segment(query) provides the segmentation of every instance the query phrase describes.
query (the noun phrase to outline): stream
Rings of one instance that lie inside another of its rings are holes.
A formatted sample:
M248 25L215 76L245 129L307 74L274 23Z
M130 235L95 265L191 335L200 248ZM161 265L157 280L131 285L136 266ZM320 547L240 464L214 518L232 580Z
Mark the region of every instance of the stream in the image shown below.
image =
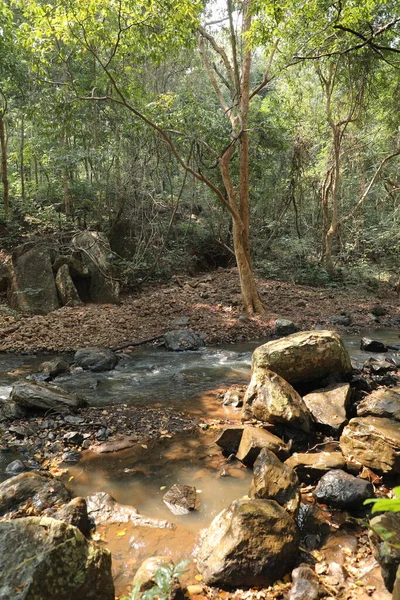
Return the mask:
M170 556L174 562L186 558L194 546L198 531L209 525L214 516L236 499L247 493L252 475L251 471L236 462L227 462L214 442L221 432L212 425L205 432L180 434L148 443L138 452L129 448L118 453L102 454L86 451L78 464L70 466L63 480L75 496L86 496L97 491L107 491L120 503L132 505L145 516L174 523L175 529L159 529L122 525L100 526L96 534L112 552L116 594L125 593L135 571L144 559L155 554ZM84 372L56 378L55 383L66 390L78 392L87 399L90 405L103 406L126 404L131 406L160 407L165 406L186 414L209 419L223 419L235 422L240 418L240 411L230 406L223 406L216 396L216 389L228 387L233 384L246 384L249 380L252 351L267 340L259 340L254 342L215 347L207 347L195 352L172 353L158 347L144 347L122 356L115 370L103 373ZM37 371L39 363L55 356L2 354L0 358L0 398L7 398L14 381ZM161 498L175 482L196 486L200 501L200 510L181 516L173 516ZM364 331L357 335L342 335L343 339L353 359L362 362L370 357L385 358L391 355L400 358L400 352L376 355L359 350L360 338L364 336L379 340L389 345L400 345L399 330L384 330ZM0 452L0 480L5 478L4 468L19 455ZM186 579L192 582L196 572L193 563ZM65 357L72 361L72 354Z

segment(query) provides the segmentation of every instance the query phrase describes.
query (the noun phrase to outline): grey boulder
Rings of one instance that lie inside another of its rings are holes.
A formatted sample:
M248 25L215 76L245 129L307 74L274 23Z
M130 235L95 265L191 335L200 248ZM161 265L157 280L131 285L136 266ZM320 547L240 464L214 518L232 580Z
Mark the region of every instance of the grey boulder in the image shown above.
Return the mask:
M75 352L74 359L74 363L78 366L86 370L98 372L113 370L117 363L117 355L111 350L106 348L90 347L79 349Z

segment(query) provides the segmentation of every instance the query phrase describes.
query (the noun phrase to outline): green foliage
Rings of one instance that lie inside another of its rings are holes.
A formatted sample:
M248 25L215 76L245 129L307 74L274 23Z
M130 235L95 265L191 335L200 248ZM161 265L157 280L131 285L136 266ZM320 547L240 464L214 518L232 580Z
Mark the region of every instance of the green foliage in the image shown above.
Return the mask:
M184 560L176 565L170 564L158 568L154 576L155 585L150 589L140 593L140 589L141 583L139 582L135 585L130 595L121 599L122 600L135 600L140 596L140 600L153 600L156 598L159 600L168 600L173 587L185 571L189 564L189 560Z
M396 487L393 491L396 497L392 498L382 498L368 499L364 501L364 505L372 504L371 513L382 512L400 512L400 487ZM382 539L388 538L387 537Z

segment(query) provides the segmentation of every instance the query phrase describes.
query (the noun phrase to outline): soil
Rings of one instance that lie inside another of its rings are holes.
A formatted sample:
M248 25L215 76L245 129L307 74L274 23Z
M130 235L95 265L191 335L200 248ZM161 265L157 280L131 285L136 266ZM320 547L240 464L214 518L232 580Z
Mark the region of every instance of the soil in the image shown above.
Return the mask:
M44 316L34 316L7 314L7 308L0 306L0 351L13 352L34 352L73 351L81 347L93 346L114 347L130 341L138 341L160 335L169 330L188 327L199 333L206 334L206 344L225 343L264 338L273 333L275 320L279 317L292 319L299 329L328 328L355 333L362 328L395 327L400 326L400 310L399 299L394 290L384 283L376 290L371 291L360 285L325 288L314 287L258 278L259 288L266 310L263 315L247 316L242 311L238 273L235 269L224 269L191 278L175 277L167 284L146 286L138 293L123 296L119 305L102 305L90 304L80 307L63 307ZM351 324L347 326L332 324L331 317L345 314L351 316ZM383 308L384 316L374 316L377 306ZM186 318L187 326L180 325L182 318Z

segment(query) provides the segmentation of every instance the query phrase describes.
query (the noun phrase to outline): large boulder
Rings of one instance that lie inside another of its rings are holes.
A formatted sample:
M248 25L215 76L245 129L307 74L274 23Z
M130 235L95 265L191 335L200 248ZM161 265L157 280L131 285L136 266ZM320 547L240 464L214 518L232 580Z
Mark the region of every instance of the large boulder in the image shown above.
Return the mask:
M365 418L357 418L351 419L349 423L344 429L340 441L340 445L342 452L347 459L354 460L371 469L385 473L400 473L400 428L398 422L389 419L374 417L367 417Z
M87 600L114 600L114 588L111 571L111 556L108 550L87 541L77 528L52 518L28 517L0 523L0 545L2 549L0 556L0 597L6 600L41 600L45 599L70 600L75 597Z
M294 470L279 460L275 454L266 448L263 448L254 464L253 473L253 478L249 493L250 498L258 498L275 500L277 502L292 514L296 512L300 501L299 488L299 480Z
M333 374L345 377L351 373L352 369L349 355L339 335L332 331L307 331L293 334L277 340L269 342L257 348L253 353L252 364L253 373L267 369L276 372L287 381L292 384L321 379Z
M90 278L90 284L89 293L91 301L101 303L114 303L118 301L119 295L119 283L116 278L114 269L112 263L112 252L106 236L102 233L94 231L83 231L74 236L72 240L72 246L79 257L84 268L89 272Z
M351 389L348 383L330 385L326 388L316 390L313 392L304 396L303 400L320 429L329 433L338 433L348 421L346 411L349 405L351 396Z
M43 244L38 244L28 243L16 248L12 256L12 272L11 283L8 290L8 299L11 307L24 313L45 314L56 309L60 306L52 268L51 253L48 247Z
M300 395L295 391L291 385L280 376L274 372L267 369L254 369L252 377L244 398L243 418L255 418L263 422L275 424L277 423L285 425L308 432L312 431L312 418Z
M49 385L26 380L23 380L13 385L9 400L23 407L31 409L47 410L51 409L59 411L64 411L73 408L85 406L86 402L76 394L67 392L56 386Z
M117 363L117 355L111 350L106 348L90 347L78 349L74 356L74 361L76 365L81 367L86 370L97 372L105 371L114 369Z
M0 516L19 511L28 501L35 510L40 512L46 508L64 504L70 500L70 493L59 480L44 472L25 472L9 479L0 484Z
M204 346L204 340L196 333L189 329L185 330L173 330L165 333L163 337L166 348L170 351L177 351L198 350L199 348Z
M204 531L199 542L197 557L197 566L204 582L211 585L235 587L244 586L258 586L267 587L290 571L296 558L299 546L299 536L296 524L286 511L274 500L255 500L244 499L234 501L229 507L216 516L209 528Z

